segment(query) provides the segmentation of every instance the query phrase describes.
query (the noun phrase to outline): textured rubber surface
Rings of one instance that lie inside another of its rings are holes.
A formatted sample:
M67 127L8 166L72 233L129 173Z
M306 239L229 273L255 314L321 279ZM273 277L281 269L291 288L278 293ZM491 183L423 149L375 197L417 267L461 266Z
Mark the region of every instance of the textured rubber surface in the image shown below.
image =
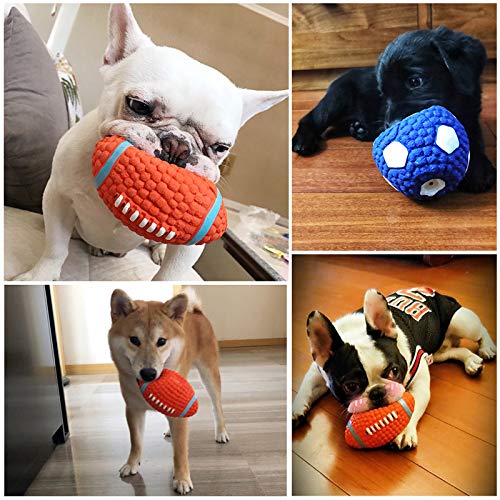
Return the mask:
M119 136L105 137L97 143L92 158L92 174L100 197L113 214L127 227L142 237L159 242L179 245L208 243L221 237L227 228L227 215L222 198L215 184L197 174L158 159L136 148Z
M345 430L345 439L348 445L355 448L377 448L385 445L391 442L401 432L405 429L409 422L414 409L415 402L413 397L410 392L405 392L401 399L385 407L378 408L362 413L353 414L348 423Z
M167 416L180 418L193 416L198 411L198 401L193 388L186 379L176 372L172 370L164 369L160 377L151 382L138 381L139 388L145 399L150 405L154 409Z
M377 166L384 177L394 188L411 198L418 199L430 199L440 197L455 189L466 173L469 161L469 141L465 129L452 113L440 106L433 106L410 116L386 130L378 136L373 145L373 157ZM384 157L384 150L392 143L400 143L406 148L408 155L404 168L390 168ZM448 153L436 144L438 128L442 125L450 127L455 131L459 145L452 153ZM421 193L425 184L434 180L441 181L439 190L434 194L425 194Z

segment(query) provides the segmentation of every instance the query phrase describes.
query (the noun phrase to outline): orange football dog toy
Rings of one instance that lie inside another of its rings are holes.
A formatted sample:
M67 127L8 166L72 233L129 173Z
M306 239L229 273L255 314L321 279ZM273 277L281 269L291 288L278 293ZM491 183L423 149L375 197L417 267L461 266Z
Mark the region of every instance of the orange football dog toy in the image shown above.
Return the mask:
M120 136L113 136L105 138L97 143L92 158L92 173L99 196L117 219L134 232L147 239L162 243L188 245L208 243L221 237L227 228L227 215L221 195L214 183L199 175L156 158L137 148Z
M405 392L401 399L387 406L374 409L366 412L353 414L348 423L345 430L345 439L348 445L355 448L376 448L381 447L389 443L401 433L407 426L413 413L415 403L414 398L411 393Z
M139 388L144 398L152 408L167 416L180 418L193 416L198 411L198 401L193 388L186 379L176 372L172 370L164 369L159 378L150 382L138 381Z

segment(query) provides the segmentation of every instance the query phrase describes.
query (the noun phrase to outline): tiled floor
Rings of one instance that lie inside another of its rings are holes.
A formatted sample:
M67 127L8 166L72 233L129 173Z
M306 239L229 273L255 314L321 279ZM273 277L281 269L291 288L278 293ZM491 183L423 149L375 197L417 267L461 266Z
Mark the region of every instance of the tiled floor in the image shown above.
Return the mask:
M190 419L190 463L195 495L284 495L286 491L286 353L285 347L261 347L257 348L223 349L221 353L221 370L224 408L231 441L225 445L215 443L210 402L196 372L192 369L189 378L199 398L200 408L197 414ZM121 480L117 472L126 459L130 447L123 403L116 375L97 375L92 376L71 376L71 385L65 390L70 421L71 437L65 445L58 446L29 489L28 495L173 495L171 481L173 465L171 442L163 440L166 419L154 411L147 414L144 452L140 474Z

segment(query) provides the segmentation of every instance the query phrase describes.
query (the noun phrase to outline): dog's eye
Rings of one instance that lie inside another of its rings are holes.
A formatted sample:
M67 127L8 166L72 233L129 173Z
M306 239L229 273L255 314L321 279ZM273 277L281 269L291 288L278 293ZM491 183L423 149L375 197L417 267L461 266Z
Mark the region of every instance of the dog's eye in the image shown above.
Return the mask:
M167 339L163 338L159 338L157 341L156 345L159 347L160 347L164 346L167 342Z
M229 145L224 144L220 143L216 143L211 146L210 147L215 154L222 154L228 151L230 147Z
M399 368L395 366L393 366L388 375L388 378L393 379L397 379L399 375Z
M407 85L410 89L414 89L422 86L423 84L423 80L421 77L417 76L412 76L407 79Z
M145 116L151 114L152 110L152 106L145 102L130 97L126 97L126 104L131 110L137 114Z
M348 394L353 394L357 392L358 392L359 388L359 384L358 384L354 382L349 382L344 384L343 385L344 391Z
M141 344L140 340L135 336L131 336L129 339L132 344L136 346L140 346Z

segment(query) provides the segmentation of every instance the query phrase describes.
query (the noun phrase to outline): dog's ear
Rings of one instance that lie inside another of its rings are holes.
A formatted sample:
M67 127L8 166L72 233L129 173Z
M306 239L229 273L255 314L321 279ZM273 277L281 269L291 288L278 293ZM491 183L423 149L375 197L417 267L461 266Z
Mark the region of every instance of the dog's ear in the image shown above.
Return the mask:
M257 114L266 110L277 104L289 96L288 90L276 91L263 91L247 89L239 89L240 94L242 99L243 107L240 127L242 126L251 118Z
M122 290L117 289L112 293L111 300L111 312L112 322L116 321L121 317L127 316L137 308L137 306L133 300Z
M374 289L371 289L366 292L364 300L364 305L363 309L365 317L367 332L372 338L377 339L382 336L386 336L395 339L397 338L397 327L385 297L381 293Z
M328 317L323 314L319 311L315 310L310 313L307 319L307 333L313 359L322 368L330 356L341 347L344 343L341 338L335 327Z
M104 65L112 65L123 59L131 54L141 47L154 45L150 38L143 33L138 25L128 4L118 3L111 4L108 17L108 44L104 56Z
M177 295L168 301L164 304L163 309L169 318L180 323L184 321L185 313L186 315L189 300L186 294L182 293Z
M477 39L459 32L451 30L443 26L441 26L433 30L433 38L432 43L439 53L451 75L453 83L458 91L466 95L472 94L476 88L487 59L486 51L482 43Z

